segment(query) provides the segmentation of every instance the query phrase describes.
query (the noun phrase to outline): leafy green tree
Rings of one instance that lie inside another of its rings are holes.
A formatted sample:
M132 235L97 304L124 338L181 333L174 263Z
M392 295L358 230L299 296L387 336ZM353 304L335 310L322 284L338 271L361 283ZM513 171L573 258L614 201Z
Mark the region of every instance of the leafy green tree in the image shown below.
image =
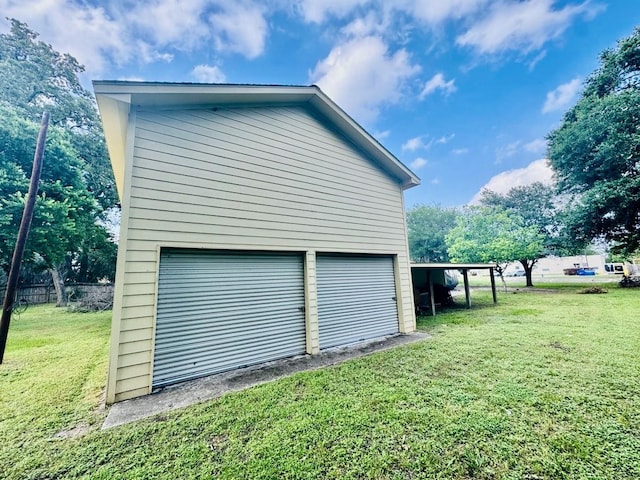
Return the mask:
M69 140L68 132L58 127L50 127L45 150L45 155L37 202L25 252L24 263L31 268L45 268L50 270L58 295L58 303L63 304L62 279L58 267L65 262L67 256L82 256L83 252L98 249L111 258L103 261L115 265L115 249L104 228L95 223L101 209L82 178L83 164ZM0 266L4 271L8 271L24 206L39 125L18 115L15 110L0 103L0 116L3 120L0 124L0 204ZM103 243L96 242L99 237Z
M94 223L85 230L85 235L80 246L73 251L68 253L66 257L63 271L65 282L78 283L93 283L97 281L105 280L113 282L115 277L115 259L117 255L117 244L111 240L107 231L101 226Z
M572 196L567 216L570 235L585 242L595 238L603 238L613 244L616 251L629 253L640 248L640 27L631 36L620 41L615 49L604 51L600 57L600 67L587 78L584 90L576 105L566 113L560 127L548 135L549 145L548 157L558 179L559 190Z
M586 246L584 241L577 240L569 235L564 225L566 214L560 206L564 200L557 195L556 187L536 182L530 185L514 187L505 194L501 194L490 190L485 190L481 193L480 204L484 206L505 209L519 216L525 226L535 227L544 239L544 247L540 255L544 256L551 255L575 255L583 252ZM526 271L530 271L537 262L539 258L519 259Z
M514 261L520 261L525 269L527 286L533 286L531 278L532 263L528 259L539 258L543 250L544 237L535 226L527 226L522 218L511 211L500 208L479 206L466 208L462 215L457 218L456 225L446 236L446 241L450 258L456 262L470 262L495 263L497 272L504 283L503 273L507 265Z
M412 260L418 262L445 262L449 260L445 238L446 234L454 227L459 212L452 208L443 208L437 205L417 205L407 211L407 225L410 254Z
M76 151L76 155L83 161L83 175L89 189L104 209L112 207L118 202L117 194L99 118L92 94L81 85L78 76L85 70L72 55L56 52L51 45L37 40L38 34L28 28L26 24L10 18L11 28L9 33L0 35L0 102L12 107L23 117L39 123L44 108L51 113L51 125L63 128L69 132L68 140Z
M95 281L100 278L112 279L115 266L115 246L99 222L105 210L116 207L118 199L95 103L90 92L83 88L78 77L85 69L72 56L55 51L50 45L37 40L38 35L21 22L12 18L10 33L0 35L0 116L3 120L0 131L0 266L7 268L21 215L28 179L25 172L30 172L38 124L44 108L51 113L51 123L45 153L43 176L25 260L27 264L36 269L44 266L50 270L55 283L64 279L74 281ZM65 272L57 271L62 265L68 265ZM57 288L60 304L62 288Z

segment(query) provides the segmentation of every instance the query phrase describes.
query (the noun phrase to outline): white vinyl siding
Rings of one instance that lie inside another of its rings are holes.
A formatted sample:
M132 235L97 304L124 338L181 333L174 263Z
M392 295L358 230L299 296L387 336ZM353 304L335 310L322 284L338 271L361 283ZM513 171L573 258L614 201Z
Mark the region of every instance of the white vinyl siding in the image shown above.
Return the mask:
M140 111L136 113L133 153L127 213L127 233L121 248L125 248L122 300L118 314L120 323L115 402L136 396L151 383L158 254L160 247L171 247L306 252L339 252L395 255L399 266L396 273L403 294L399 301L400 331L413 331L414 322L401 185L304 107L257 107L252 108Z

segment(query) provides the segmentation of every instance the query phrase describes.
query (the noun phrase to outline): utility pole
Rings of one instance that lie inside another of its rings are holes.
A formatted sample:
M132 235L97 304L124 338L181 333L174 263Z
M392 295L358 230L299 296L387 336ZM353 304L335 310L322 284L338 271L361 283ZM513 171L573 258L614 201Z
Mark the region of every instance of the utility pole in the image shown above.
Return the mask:
M12 259L5 294L0 321L0 364L2 364L4 355L13 305L15 298L16 290L19 277L21 264L32 220L42 168L44 150L49 121L50 116L48 112L44 112L42 118L35 151L29 189L20 225Z

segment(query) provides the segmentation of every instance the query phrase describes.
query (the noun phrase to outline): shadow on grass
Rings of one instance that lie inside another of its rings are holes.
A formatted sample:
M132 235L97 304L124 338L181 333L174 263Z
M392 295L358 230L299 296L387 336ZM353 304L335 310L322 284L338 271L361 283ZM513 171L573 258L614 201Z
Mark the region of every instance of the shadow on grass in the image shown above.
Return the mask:
M481 292L471 296L471 308L467 308L465 301L464 296L454 298L453 304L446 306L436 306L436 316L428 314L418 315L416 319L418 330L429 330L439 325L454 324L477 324L485 319L488 313L496 310L490 293Z

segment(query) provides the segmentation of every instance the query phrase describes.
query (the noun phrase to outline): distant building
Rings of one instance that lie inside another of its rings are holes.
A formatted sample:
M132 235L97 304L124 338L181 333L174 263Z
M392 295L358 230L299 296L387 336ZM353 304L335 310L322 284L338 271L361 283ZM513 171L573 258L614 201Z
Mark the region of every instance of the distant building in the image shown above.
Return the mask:
M564 269L575 268L589 268L594 270L598 274L606 274L605 263L605 255L578 255L574 256L558 257L553 256L542 258L537 262L533 269L533 273L539 275L543 275L547 274L552 275L563 274Z

